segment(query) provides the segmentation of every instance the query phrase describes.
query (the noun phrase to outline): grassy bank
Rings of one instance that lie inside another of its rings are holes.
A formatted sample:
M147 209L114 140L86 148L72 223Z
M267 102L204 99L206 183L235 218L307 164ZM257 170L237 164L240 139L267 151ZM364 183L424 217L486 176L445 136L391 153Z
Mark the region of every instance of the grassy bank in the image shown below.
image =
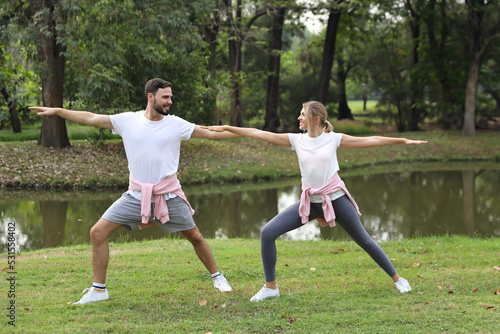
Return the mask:
M315 241L278 241L279 260L276 268L282 297L252 304L248 300L262 285L264 280L260 261L259 240L208 240L219 266L235 289L230 293L220 293L213 288L208 275L189 244L184 240L170 238L154 241L111 244L111 259L108 274L110 301L82 306L70 305L81 297L81 290L91 284L91 259L90 246L84 245L26 252L16 256L16 333L272 333L276 332L295 333L498 333L500 302L500 256L497 239L486 240L463 237L432 237L380 243L401 275L408 279L413 288L410 293L400 294L385 273L353 242ZM2 305L7 305L6 283L3 279ZM3 330L11 330L3 316ZM5 315L9 312L2 306Z
M38 146L35 141L13 142L0 142L0 189L78 189L125 188L128 184L128 175L127 162L121 141L116 139L106 143L102 148L97 148L84 140L72 140L72 147L65 149L43 148ZM182 148L179 177L183 185L210 183L218 184L232 182L274 180L299 176L297 160L294 152L287 148L279 147L259 141L241 139L229 141L216 141L193 139L183 143ZM454 161L473 162L485 161L496 163L500 162L500 132L478 132L474 138L462 137L458 131L431 131L402 134L408 138L429 140L429 144L417 146L405 146L401 145L364 149L339 149L338 156L342 173L362 168L410 170L418 168L421 163ZM400 136L392 133L387 136Z

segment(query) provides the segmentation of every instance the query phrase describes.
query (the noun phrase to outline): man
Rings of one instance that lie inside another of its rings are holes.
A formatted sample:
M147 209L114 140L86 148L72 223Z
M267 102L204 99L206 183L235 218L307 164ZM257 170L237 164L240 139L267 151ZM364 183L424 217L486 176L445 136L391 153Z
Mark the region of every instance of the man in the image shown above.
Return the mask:
M194 212L186 199L176 175L179 163L181 141L191 138L228 139L240 138L235 134L212 132L168 113L172 102L172 84L162 79L150 79L145 86L145 93L147 100L147 109L136 112L127 112L114 115L104 115L83 111L76 111L59 108L29 107L41 116L56 115L77 123L111 129L122 137L127 157L130 176L129 190L113 203L92 228L90 232L92 244L93 285L77 304L85 304L109 299L105 281L109 257L108 236L122 226L131 231L137 227L151 225L151 221L158 225L167 233L180 231L185 238L191 242L199 258L212 275L214 286L221 291L231 291L232 289L223 275L218 271L214 258L208 245L193 221L192 216Z

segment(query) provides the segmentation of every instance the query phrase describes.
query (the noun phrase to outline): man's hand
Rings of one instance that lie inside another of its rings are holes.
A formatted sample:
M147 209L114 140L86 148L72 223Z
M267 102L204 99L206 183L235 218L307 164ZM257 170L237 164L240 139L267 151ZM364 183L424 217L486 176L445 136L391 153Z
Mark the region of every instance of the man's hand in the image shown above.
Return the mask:
M218 132L223 132L225 131L224 126L201 126L201 128L211 130L209 131Z
M110 119L110 115L95 114L90 112L84 111L79 111L71 110L60 108L56 108L33 106L35 107L29 107L30 110L36 111L38 116L51 116L56 115L68 120L76 123L104 128L113 129L113 126Z
M28 107L28 109L36 111L38 116L46 116L57 115L57 111L61 109L59 108L55 108L43 107L36 106L32 107Z

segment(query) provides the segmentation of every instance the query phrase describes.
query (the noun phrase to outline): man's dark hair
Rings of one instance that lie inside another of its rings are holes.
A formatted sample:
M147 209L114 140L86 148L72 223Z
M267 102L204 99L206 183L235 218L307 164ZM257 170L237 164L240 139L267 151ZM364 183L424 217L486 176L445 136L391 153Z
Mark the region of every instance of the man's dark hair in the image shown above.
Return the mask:
M162 79L158 78L155 78L148 81L145 86L145 96L147 100L147 97L148 93L152 93L154 95L157 91L158 89L162 88L171 87L172 85L171 83Z

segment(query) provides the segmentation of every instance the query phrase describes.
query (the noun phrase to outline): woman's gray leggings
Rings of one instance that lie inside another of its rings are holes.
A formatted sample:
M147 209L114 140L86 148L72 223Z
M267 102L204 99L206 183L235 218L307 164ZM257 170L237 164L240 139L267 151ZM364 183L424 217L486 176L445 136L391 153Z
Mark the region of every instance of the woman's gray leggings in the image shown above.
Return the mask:
M370 236L364 228L352 203L345 195L332 202L336 217L336 223L342 227L353 239L360 247L364 249L383 270L391 277L396 275L396 271L389 259L381 248ZM266 282L270 282L276 280L275 270L277 259L277 253L275 241L278 237L285 233L303 226L299 213L300 200L277 215L262 228L261 233L261 253ZM312 220L323 215L322 203L311 203L311 206L309 219Z

